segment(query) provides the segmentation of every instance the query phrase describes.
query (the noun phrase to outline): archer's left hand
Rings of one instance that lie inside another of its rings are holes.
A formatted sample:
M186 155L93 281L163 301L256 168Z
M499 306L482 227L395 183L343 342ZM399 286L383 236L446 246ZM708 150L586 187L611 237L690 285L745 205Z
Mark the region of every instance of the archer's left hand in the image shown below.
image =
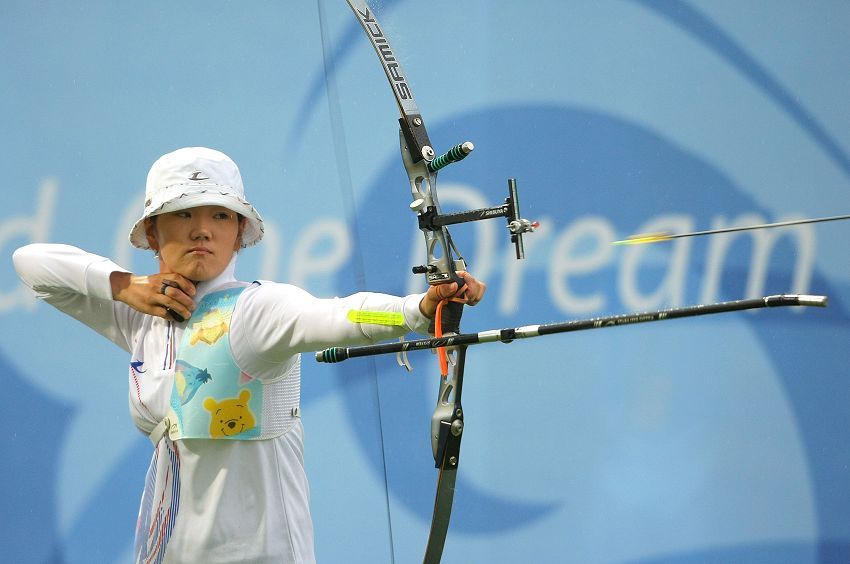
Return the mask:
M458 284L454 282L429 287L427 292L420 302L419 307L421 312L430 319L434 318L438 304L444 299L450 299L454 298L462 302L466 305L473 306L477 305L483 297L486 291L486 284L478 280L469 273L462 271L456 272L465 281L465 285L458 291Z

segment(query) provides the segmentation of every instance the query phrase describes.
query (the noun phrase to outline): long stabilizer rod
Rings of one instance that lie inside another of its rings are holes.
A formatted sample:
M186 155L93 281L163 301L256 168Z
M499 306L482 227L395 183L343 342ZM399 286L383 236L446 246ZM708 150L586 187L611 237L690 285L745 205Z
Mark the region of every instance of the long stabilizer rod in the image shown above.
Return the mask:
M465 333L439 338L429 338L406 341L351 347L333 347L315 353L317 362L331 363L340 362L350 358L395 353L460 345L471 345L497 341L508 343L514 340L535 337L552 334L635 324L657 321L771 307L800 306L826 307L828 301L827 296L783 294L778 295L669 309L650 312L627 314L579 320L484 331L476 333Z

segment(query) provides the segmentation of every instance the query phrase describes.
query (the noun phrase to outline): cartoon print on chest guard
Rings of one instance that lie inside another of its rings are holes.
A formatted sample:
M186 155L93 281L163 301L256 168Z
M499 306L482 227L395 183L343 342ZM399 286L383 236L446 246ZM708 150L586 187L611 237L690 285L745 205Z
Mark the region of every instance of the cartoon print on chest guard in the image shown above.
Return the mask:
M252 393L248 390L242 390L237 398L228 398L218 402L213 397L208 397L204 400L203 407L211 413L210 430L210 438L219 438L235 436L253 428L255 424L255 416L247 405Z
M198 368L183 360L176 361L174 386L182 405L187 404L195 395L202 385L212 380L212 377L207 369Z
M193 346L201 342L211 346L213 345L228 332L230 315L223 312L219 309L213 309L207 312L199 322L193 324L189 343Z

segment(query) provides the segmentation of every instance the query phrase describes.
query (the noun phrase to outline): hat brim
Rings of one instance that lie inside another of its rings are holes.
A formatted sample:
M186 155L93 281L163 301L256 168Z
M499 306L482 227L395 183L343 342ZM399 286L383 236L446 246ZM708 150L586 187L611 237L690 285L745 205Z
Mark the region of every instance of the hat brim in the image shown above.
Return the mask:
M242 236L242 247L252 246L262 239L264 232L264 226L262 218L253 205L231 192L228 188L223 186L213 187L201 187L193 186L189 189L185 186L171 186L161 194L161 201L153 201L147 205L141 218L134 224L129 234L129 241L135 247L142 249L150 249L146 236L144 223L145 219L158 215L203 206L221 206L242 215L247 221Z

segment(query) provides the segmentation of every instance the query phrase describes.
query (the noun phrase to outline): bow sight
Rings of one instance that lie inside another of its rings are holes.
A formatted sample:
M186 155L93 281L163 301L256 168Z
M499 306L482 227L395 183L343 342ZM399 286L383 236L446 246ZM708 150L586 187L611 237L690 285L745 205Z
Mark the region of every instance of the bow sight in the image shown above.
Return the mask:
M429 142L421 117L412 120L400 119L400 143L402 155L411 186L412 200L409 208L417 214L419 229L425 233L429 264L412 267L413 274L425 274L430 285L456 281L462 286L464 282L453 273L459 270L466 270L466 264L460 252L454 244L446 227L450 225L502 217L506 218L511 241L514 245L517 260L524 258L523 234L534 231L540 224L521 217L516 179L508 178L508 195L503 205L444 214L440 210L439 203L434 189L437 171L468 156L474 148L474 144L468 141L456 145L439 157L433 158L434 152L429 144L418 150L416 145L411 148L411 142ZM407 131L410 127L420 128L416 135ZM437 243L441 246L442 253L435 252ZM452 252L457 255L457 259L452 259Z
M523 233L532 232L539 226L539 222L532 222L520 216L518 194L515 178L508 178L508 196L503 204L498 206L445 214L440 214L436 206L432 205L425 205L427 200L423 197L415 197L410 207L418 214L418 224L420 229L424 231L435 231L441 227L462 223L502 217L506 217L511 243L515 244L516 259L524 259ZM432 274L438 270L432 264L413 267L412 272L418 274ZM460 256L455 265L456 270L466 269L463 260ZM456 253L460 254L449 237L448 242ZM429 283L434 283L429 275ZM469 141L463 145L472 145Z

